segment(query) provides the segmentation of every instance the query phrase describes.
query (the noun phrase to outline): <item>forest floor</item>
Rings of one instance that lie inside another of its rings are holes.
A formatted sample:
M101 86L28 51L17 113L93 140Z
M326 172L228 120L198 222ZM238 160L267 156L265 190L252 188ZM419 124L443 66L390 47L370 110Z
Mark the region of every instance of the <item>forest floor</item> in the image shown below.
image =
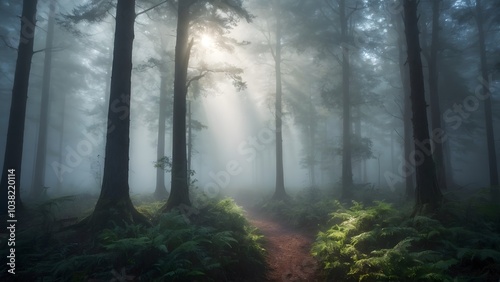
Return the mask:
M311 245L314 241L315 232L309 230L307 231L295 229L285 225L263 213L252 209L245 209L247 218L251 224L258 228L264 237L265 243L264 245L268 254L266 261L270 268L266 278L269 281L319 281L317 272L318 268L317 262L310 254Z

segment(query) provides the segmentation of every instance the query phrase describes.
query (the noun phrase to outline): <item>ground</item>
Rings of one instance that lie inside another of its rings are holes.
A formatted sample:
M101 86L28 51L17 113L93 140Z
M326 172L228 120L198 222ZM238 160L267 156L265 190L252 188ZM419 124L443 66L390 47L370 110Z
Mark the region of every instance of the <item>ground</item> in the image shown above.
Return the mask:
M265 245L268 255L266 259L270 269L267 275L268 281L319 281L317 273L318 266L317 262L310 254L311 245L314 240L314 232L298 230L285 225L275 220L268 218L268 215L263 214L251 209L247 209L246 215L251 224L259 228L266 241Z

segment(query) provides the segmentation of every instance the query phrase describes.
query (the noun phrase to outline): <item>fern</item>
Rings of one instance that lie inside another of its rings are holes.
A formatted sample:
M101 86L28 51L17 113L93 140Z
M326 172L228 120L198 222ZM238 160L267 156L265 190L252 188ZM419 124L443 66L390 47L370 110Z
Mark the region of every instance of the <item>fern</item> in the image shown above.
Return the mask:
M316 241L312 247L311 252L319 261L323 267L323 274L327 280L358 281L469 281L498 280L500 269L500 237L487 228L479 232L465 227L445 226L440 220L423 216L407 219L388 204L377 202L372 206L365 207L355 201L350 208L340 207L337 212L331 213L330 227L325 231L318 233Z
M72 243L67 242L75 239L70 233L54 235L50 232L34 232L42 227L37 225L28 230L18 232L15 250L24 253L19 258L19 265L23 266L18 275L19 279L25 281L45 280L50 281L84 281L95 279L108 281L113 278L113 270L121 269L137 279L147 281L217 281L238 280L244 276L252 280L261 280L265 269L262 237L254 227L250 226L244 217L241 209L230 200L226 200L206 203L196 219L187 223L180 212L174 212L157 215L154 227L146 227L138 225L129 225L117 226L104 230L92 240ZM147 210L159 205L145 203ZM0 270L4 270L6 266L1 266Z

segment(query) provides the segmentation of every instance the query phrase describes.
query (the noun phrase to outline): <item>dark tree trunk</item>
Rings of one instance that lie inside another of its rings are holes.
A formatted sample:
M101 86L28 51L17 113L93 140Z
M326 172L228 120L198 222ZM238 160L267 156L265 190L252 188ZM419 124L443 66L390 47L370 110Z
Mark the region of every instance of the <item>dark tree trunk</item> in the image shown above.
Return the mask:
M313 106L312 95L309 99L309 127L308 125L309 133L308 131L309 139L309 158L308 162L309 166L310 182L312 188L316 187L316 172L315 174L316 166L316 145L315 147L317 120L315 110Z
M489 87L488 75L486 53L485 37L483 24L482 1L480 0L476 0L476 21L478 30L481 71L483 90L482 96L487 98L484 100L485 112L485 120L488 156L489 171L490 179L490 185L493 193L494 187L499 185L497 164L495 143L494 134L492 112L492 106L491 93Z
M165 63L166 58L165 56L161 59L165 62L160 67L160 74L161 78L160 89L159 112L158 122L157 149L157 160L159 160L165 156L165 147L166 121L167 97L167 77L168 65ZM156 188L154 194L156 198L161 199L165 199L169 196L165 186L165 171L161 168L157 168L156 175Z
M178 6L178 11L177 34L175 52L175 68L174 89L173 122L172 159L171 184L171 192L168 200L163 209L167 211L175 207L191 206L189 195L187 164L186 131L186 115L187 71L189 63L190 53L192 42L189 42L190 5L195 2L191 1L179 1Z
M0 202L1 214L7 214L7 207L8 191L11 191L9 184L9 174L8 170L14 170L15 178L15 210L20 213L23 209L20 192L21 182L21 170L26 109L27 95L29 83L31 64L33 53L33 48L36 20L36 12L37 0L24 0L21 21L20 35L12 95L4 160L2 175L0 186L3 191L5 197Z
M358 90L357 93L356 97L357 101L357 105L355 108L355 113L356 111L355 117L353 122L354 126L354 133L358 141L361 142L362 137L361 130L361 94ZM357 165L356 163L357 169L357 179L361 182L363 182L362 173L362 168L365 161L365 159L359 159L359 163Z
M187 161L188 181L188 186L190 182L190 177L192 161L193 138L192 127L192 115L191 106L191 102L189 99L187 107L187 120L188 118L187 124L188 128L187 137Z
M400 67L402 70L403 79L404 107L403 111L404 141L404 157L405 163L410 163L410 160L413 144L412 134L413 130L411 116L412 115L411 108L411 102L410 97L411 93L410 86L408 69L404 65L404 61L402 61ZM403 176L405 180L405 197L409 200L414 198L415 192L415 186L414 173L409 171L405 171Z
M403 147L404 153L404 159L405 163L410 163L410 154L412 150L413 143L412 136L411 111L410 91L411 93L409 78L409 72L406 63L405 44L404 31L401 19L395 15L393 19L398 32L398 42L399 64L399 68L403 91L403 117L404 143ZM414 182L413 173L403 170L403 177L405 181L405 197L407 200L414 198Z
M62 95L60 103L61 115L59 126L59 131L60 133L59 138L58 159L58 163L61 164L63 163L64 154L63 151L65 128L66 103L66 96L67 95L63 94ZM56 188L56 192L59 193L62 191L62 182L63 182L62 178L57 177L57 181Z
M414 159L409 161L415 164L417 182L414 215L424 211L432 211L439 207L442 197L441 191L438 186L434 162L432 157L426 108L427 106L425 99L424 86L424 81L420 51L417 10L418 0L404 0L404 16L408 62L410 74L411 97L413 117L412 116L415 143L414 150Z
M441 120L441 113L438 89L438 61L439 39L439 24L440 0L434 0L432 8L432 32L430 52L429 63L429 86L431 109L431 114L432 130L443 130ZM434 148L434 157L436 164L436 170L438 182L440 189L446 190L447 186L444 156L443 146L442 142L433 142Z
M135 0L118 0L116 11L116 19L113 60L108 117L108 127L106 139L103 181L101 192L93 213L90 218L89 226L96 231L109 226L113 223L119 225L125 223L147 223L146 219L134 208L129 195L129 156L130 106L132 59L132 52L134 36L135 6Z
M340 0L339 3L340 22L342 43L342 87L343 119L342 166L342 191L341 198L346 199L350 199L351 195L352 181L352 170L351 147L351 116L350 109L351 111L350 98L350 67L349 56L348 33L348 18L346 15L346 11L345 0Z
M273 198L276 199L283 199L287 197L284 185L283 151L282 128L282 90L281 57L281 19L281 6L280 0L275 0L274 5L276 21L276 28L275 39L276 43L275 54L275 68L276 90L275 113L276 137L276 181L275 192Z
M48 119L49 107L52 59L52 52L54 31L55 19L55 0L50 0L50 12L48 20L48 24L45 49L44 65L41 100L40 120L39 125L38 140L36 153L34 177L31 193L35 199L41 195L45 189L46 152L47 148L47 137Z

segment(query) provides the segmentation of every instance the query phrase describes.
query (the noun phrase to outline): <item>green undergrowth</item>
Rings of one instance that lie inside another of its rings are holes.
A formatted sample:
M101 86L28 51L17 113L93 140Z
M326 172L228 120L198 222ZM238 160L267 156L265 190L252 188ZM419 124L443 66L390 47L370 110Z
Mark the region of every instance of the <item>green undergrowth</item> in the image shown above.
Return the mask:
M230 199L206 202L202 207L196 209L196 214L189 217L178 211L161 214L157 211L162 205L158 202L144 203L136 208L153 219L153 227L145 227L138 225L130 225L103 230L91 240L78 240L78 233L69 236L65 233L44 230L39 226L17 234L16 251L18 255L16 265L16 280L21 281L247 281L260 281L265 273L264 250L261 245L262 237L245 219L241 209ZM1 267L2 273L6 273L5 265Z
M337 202L331 199L332 197L323 191L318 189L307 189L296 194L296 195L285 200L266 200L260 203L258 207L265 212L281 221L298 228L316 228L320 225L324 224L328 221L330 213L336 209Z
M466 209L460 210L456 207L467 205L454 203L444 207L442 212L449 221L423 216L409 217L407 212L403 212L384 202L375 202L369 207L355 202L348 208L337 203L338 209L330 215L330 219L325 231L319 232L311 252L319 260L325 281L499 281L500 273L500 236L494 224L482 224L477 228L477 222L484 222L483 215L478 212L473 215L467 215L467 222L463 221Z

